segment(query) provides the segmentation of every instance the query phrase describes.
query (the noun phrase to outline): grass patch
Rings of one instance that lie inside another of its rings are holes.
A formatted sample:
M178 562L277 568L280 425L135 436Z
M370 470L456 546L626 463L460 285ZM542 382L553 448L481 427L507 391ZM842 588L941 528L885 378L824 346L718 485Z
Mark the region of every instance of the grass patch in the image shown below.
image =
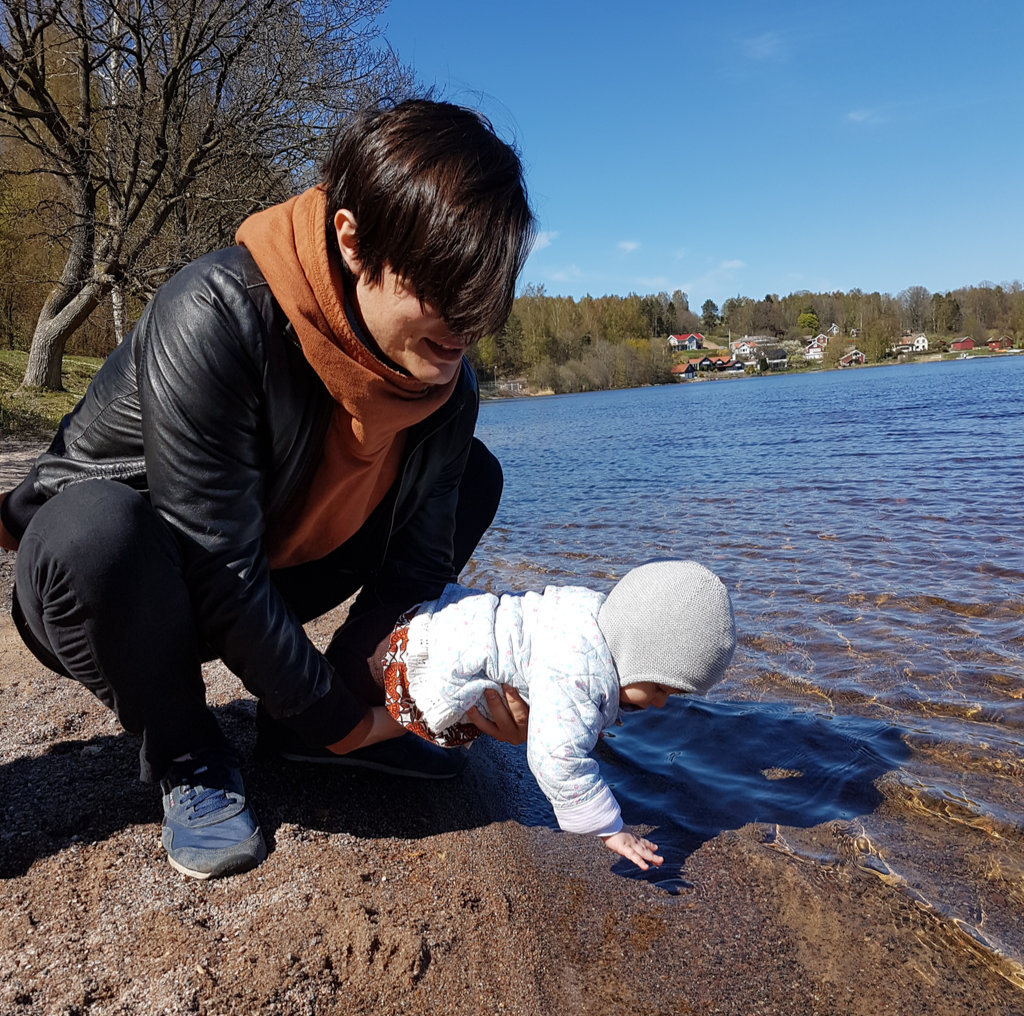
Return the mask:
M92 378L103 362L101 358L74 356L65 357L62 364L62 383L65 390L61 392L29 391L21 388L28 360L28 352L12 350L0 350L0 438L43 439L52 435L63 416L71 410L84 394Z
M1002 351L995 351L983 346L966 351L971 358L993 356L1001 355ZM942 354L942 359L959 359L964 351L947 351Z

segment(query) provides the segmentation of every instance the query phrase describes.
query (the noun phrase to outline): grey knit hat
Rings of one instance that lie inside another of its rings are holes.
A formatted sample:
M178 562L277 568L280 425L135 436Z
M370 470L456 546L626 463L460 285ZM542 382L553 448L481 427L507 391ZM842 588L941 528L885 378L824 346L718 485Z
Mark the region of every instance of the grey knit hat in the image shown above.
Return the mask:
M655 561L630 570L612 589L599 611L598 623L612 654L621 686L647 680L687 692L702 694L723 677L737 644L730 596L720 579L703 565L690 561Z

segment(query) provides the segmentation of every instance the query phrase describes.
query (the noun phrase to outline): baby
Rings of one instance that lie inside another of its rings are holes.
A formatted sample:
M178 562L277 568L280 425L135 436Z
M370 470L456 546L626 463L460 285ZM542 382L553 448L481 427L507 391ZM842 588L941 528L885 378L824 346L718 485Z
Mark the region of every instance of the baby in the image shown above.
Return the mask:
M548 587L543 591L498 596L450 584L438 600L423 603L404 615L383 645L383 654L371 666L384 689L387 710L401 725L440 745L465 744L479 732L463 718L472 706L485 711L483 690L510 684L530 703L527 755L529 766L563 830L599 836L609 848L646 870L649 863L662 864L656 845L624 829L618 805L591 754L602 731L617 722L621 712L664 706L670 694L704 692L722 678L735 648L736 636L730 598L722 582L704 566L691 561L658 561L631 569L607 595L584 587Z

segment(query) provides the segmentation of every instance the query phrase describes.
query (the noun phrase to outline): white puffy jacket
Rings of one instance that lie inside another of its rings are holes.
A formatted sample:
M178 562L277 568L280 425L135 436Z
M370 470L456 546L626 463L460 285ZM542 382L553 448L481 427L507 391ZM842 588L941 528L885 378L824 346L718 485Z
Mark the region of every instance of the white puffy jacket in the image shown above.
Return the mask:
M431 729L439 732L462 719L467 709L475 705L485 712L484 688L513 685L529 703L528 763L540 787L552 805L560 827L566 831L607 835L622 829L619 805L600 775L597 763L590 755L601 732L619 717L619 683L613 659L596 621L605 594L582 587L547 587L543 593L495 595L450 584L439 599L423 604L410 623L407 662L409 691Z

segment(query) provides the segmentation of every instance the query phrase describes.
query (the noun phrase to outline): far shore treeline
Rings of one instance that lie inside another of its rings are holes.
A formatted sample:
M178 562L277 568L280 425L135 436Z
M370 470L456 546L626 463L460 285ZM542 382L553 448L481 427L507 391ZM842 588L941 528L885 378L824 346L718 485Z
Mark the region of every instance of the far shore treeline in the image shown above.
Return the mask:
M542 286L527 286L516 300L511 318L501 334L483 339L473 357L483 383L516 382L531 391L571 392L662 383L673 379L672 366L699 353L672 353L667 337L700 333L704 349L719 347L728 357L731 343L750 335L785 349L788 369L804 366L833 366L854 347L872 364L898 356L901 337L927 335L929 354L946 351L957 338L966 337L982 348L993 338L1002 339L1005 348L1024 348L1024 286L1018 281L998 285L986 282L942 293L914 285L894 295L852 289L848 292L769 294L759 301L742 295L727 299L721 307L706 299L696 314L686 293L572 298L548 295ZM827 332L830 340L820 361L804 360L808 340Z
M726 300L721 308L707 299L695 313L685 292L575 298L547 294L543 286L527 285L516 299L511 316L501 334L484 337L469 355L487 394L590 391L674 382L673 366L707 352L731 356L730 343L750 335L775 343L787 352L787 370L835 366L844 354L855 347L870 365L896 359L901 337L927 335L929 354L946 352L954 341L968 336L980 348L994 338L1002 339L1004 348L1024 349L1024 286L1018 281L996 285L988 282L940 293L916 285L893 295L854 289L849 292L770 294L759 300L739 295ZM0 350L27 352L46 287L20 283L16 273L0 280ZM109 300L71 335L64 354L73 357L105 357L116 343ZM667 339L697 333L704 339L700 351L673 352ZM803 355L810 339L829 332L830 342L821 361L805 360ZM8 360L2 387L10 389L14 378L13 361ZM135 312L141 312L142 301L133 301ZM748 367L763 369L755 360Z

